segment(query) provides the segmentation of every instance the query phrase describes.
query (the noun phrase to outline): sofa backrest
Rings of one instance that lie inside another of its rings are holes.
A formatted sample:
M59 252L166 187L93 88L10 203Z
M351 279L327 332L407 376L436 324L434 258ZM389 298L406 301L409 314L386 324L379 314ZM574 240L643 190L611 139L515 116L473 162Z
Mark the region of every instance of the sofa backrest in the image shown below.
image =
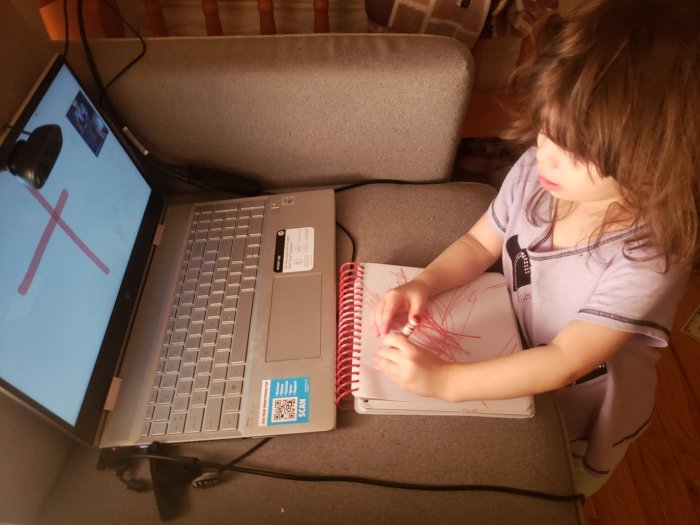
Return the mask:
M253 175L269 188L340 183L365 179L444 180L450 176L472 82L473 61L466 47L449 38L424 35L287 35L256 37L172 38L148 40L146 55L107 91L123 121L156 156L175 163L194 164ZM91 47L104 84L140 52L140 44L134 39L94 41ZM80 48L74 45L68 58L85 81L92 81Z

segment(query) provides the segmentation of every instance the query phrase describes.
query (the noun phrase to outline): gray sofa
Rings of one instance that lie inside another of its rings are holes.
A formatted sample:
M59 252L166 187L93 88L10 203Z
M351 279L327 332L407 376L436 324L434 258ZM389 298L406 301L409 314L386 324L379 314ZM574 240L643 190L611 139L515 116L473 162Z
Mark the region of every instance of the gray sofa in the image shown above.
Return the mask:
M472 61L468 51L454 41L438 37L410 35L311 35L299 36L150 39L146 56L109 91L123 118L156 155L171 162L191 162L251 174L269 189L339 184L370 179L439 183L369 185L337 194L337 219L354 237L357 260L424 266L483 213L496 191L482 184L448 181L459 140L459 131L472 83ZM559 494L573 493L566 441L555 407L549 395L536 396L536 416L528 421L461 417L386 417L339 413L335 431L276 438L240 464L298 473L355 475L420 483L502 485ZM205 489L184 489L182 511L174 523L559 523L578 523L581 515L576 502L551 501L490 491L420 492L344 483L316 483L278 480L237 473L225 475L221 484ZM61 524L90 523L158 523L159 517L153 493L129 491L112 472L96 470L99 451L70 440L16 403L0 395L0 445L4 453L0 473L0 522ZM62 49L27 29L11 8L1 16L3 66L0 112L6 123L54 51ZM92 46L103 77L109 78L140 51L137 40L99 41ZM226 463L250 447L256 440L235 440L177 447L175 453ZM81 48L74 43L67 58L87 85L93 87ZM337 263L350 259L351 247L347 235L338 229ZM164 180L161 189L177 195L193 189ZM135 477L148 477L147 468L136 466Z

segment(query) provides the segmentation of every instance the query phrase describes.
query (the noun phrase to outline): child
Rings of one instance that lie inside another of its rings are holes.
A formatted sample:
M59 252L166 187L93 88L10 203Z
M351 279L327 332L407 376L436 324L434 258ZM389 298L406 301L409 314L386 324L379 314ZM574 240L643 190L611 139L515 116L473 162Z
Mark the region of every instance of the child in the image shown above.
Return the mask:
M378 353L376 368L408 391L448 400L497 399L553 391L572 445L576 490L589 496L602 485L629 445L648 425L654 407L655 364L668 342L673 316L698 249L700 98L700 13L696 0L609 0L588 3L570 22L553 15L543 27L534 61L514 77L513 90L520 97L519 114L512 127L511 138L537 143L516 162L493 203L471 230L451 245L415 279L388 292L374 310L375 325L386 346ZM398 313L417 321L429 297L472 280L501 258L506 280L527 351L475 364L448 364L389 329Z

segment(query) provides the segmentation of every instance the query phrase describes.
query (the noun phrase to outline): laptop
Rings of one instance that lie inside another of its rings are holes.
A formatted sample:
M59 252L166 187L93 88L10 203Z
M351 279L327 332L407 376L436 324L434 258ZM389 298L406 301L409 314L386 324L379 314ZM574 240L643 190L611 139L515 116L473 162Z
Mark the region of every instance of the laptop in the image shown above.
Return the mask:
M104 447L187 442L331 430L335 425L335 203L332 190L318 190L216 201L169 205L149 186L148 175L114 128L89 97L61 56L53 59L0 139L0 216L0 389L84 443Z

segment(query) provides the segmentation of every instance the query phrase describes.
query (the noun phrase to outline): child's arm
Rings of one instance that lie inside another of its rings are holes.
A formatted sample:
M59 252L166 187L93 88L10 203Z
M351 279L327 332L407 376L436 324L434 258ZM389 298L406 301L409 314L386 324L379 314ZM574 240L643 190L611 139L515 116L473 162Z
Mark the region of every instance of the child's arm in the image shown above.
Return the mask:
M442 292L470 282L481 274L501 257L503 241L493 230L488 221L488 217L485 213L471 229L448 247L416 277L411 281L388 292L374 309L374 325L376 335L386 335L393 318L399 311L407 311L410 317L419 316L429 298Z
M385 337L385 344L390 345L377 352L376 367L400 386L421 395L452 401L462 401L480 399L505 399L555 390L567 385L586 374L605 361L619 349L633 334L624 332L585 321L574 320L559 333L550 344L507 356L472 364L448 364L412 343L403 334L391 333Z

